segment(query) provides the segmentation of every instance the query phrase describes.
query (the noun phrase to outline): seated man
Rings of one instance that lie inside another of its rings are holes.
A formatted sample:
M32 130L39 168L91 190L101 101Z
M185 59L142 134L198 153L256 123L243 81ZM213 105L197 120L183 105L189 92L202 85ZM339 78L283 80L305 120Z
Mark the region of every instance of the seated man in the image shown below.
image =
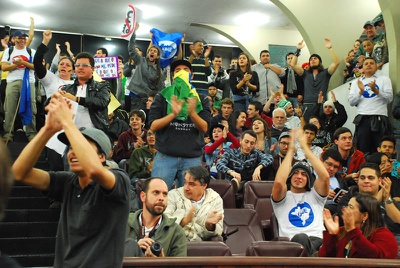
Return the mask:
M328 172L330 179L329 188L330 188L325 207L330 210L332 214L335 214L336 212L338 202L345 192L341 191L341 193L338 192L341 190L348 190L347 182L338 174L338 169L339 169L342 158L340 154L337 150L331 149L327 149L321 157L323 162L324 166ZM339 194L336 199L334 199L337 194Z
M126 233L127 239L125 245L124 257L138 257L142 256L149 257L158 257L151 251L151 247L156 241L162 245L161 257L183 257L187 256L187 250L185 232L175 221L164 214L168 201L168 186L161 178L153 177L148 179L143 183L140 198L143 204L143 209L140 209L133 213L129 213L128 223Z
M323 164L318 157L313 154L307 143L307 138L300 129L292 131L289 149L282 163L277 172L274 183L271 200L274 212L279 224L279 236L289 237L291 241L300 243L306 248L308 256L311 256L314 252L318 250L322 243L322 231L324 230L323 219L323 210L329 191L329 175ZM292 166L292 161L295 149L295 136L296 136L310 164L305 161L300 161ZM315 181L313 187L310 186L313 172L311 166L313 167L318 177Z
M257 140L257 135L251 130L247 130L243 132L240 141L240 148L234 149L226 150L222 158L217 162L217 170L226 176L225 179L231 180L237 185L237 189L241 189L241 186L247 181L254 180L258 181L261 180L261 169L271 166L273 159L271 155L267 155L255 148Z
M129 177L134 180L141 178L147 178L151 177L151 173L153 165L153 161L157 150L155 147L155 133L150 130L147 133L146 141L147 139L147 145L141 147L134 150L130 158L129 165Z
M279 137L278 142L278 146L277 148L279 152L273 158L273 162L271 170L269 174L269 180L274 182L276 174L288 151L290 143L290 132L282 132L282 133ZM292 161L292 165L298 161L294 159Z
M328 148L337 149L341 155L342 159L341 164L338 170L338 174L345 179L349 187L357 184L359 175L359 169L361 165L365 162L364 154L356 148L353 144L353 137L351 132L348 128L344 127L340 127L333 133L334 144Z
M187 169L185 173L184 182L184 186L170 191L169 196L168 205L165 211L165 215L176 219L175 221L184 229L186 236L189 241L197 241L208 240L214 236L221 235L223 230L223 201L219 194L212 189L208 188L210 177L208 172L203 166L195 166Z

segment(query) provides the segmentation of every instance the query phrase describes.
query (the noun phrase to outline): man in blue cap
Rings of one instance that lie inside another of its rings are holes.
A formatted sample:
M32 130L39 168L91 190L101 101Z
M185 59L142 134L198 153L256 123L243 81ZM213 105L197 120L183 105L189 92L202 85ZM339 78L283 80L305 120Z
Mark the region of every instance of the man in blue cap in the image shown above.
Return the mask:
M13 35L15 44L15 46L6 49L3 54L1 67L3 72L8 71L6 93L4 106L5 112L4 129L5 133L2 139L6 142L13 140L12 128L13 124L14 116L16 112L24 81L28 82L30 86L31 110L32 115L30 122L26 126L26 135L29 141L36 135L36 126L35 122L36 108L35 87L34 85L35 81L33 59L35 52L35 50L26 47L26 45L28 34L20 30L16 30Z
M49 104L46 108L48 115L44 126L35 137L24 149L13 165L13 171L16 180L47 192L48 196L62 203L61 214L57 233L55 258L54 267L122 267L125 236L125 231L129 210L129 179L126 173L118 169L110 169L105 166L106 159L111 151L111 144L107 135L101 130L94 128L78 128L73 121L73 115L70 102L57 91L52 97ZM61 130L65 131L58 135L58 139L69 146L67 157L71 172L51 172L33 168L49 138Z

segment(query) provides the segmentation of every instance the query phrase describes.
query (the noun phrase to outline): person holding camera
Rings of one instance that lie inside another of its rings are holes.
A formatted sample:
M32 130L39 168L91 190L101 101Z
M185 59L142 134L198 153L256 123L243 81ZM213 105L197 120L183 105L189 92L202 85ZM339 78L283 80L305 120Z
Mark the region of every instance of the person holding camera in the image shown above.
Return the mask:
M157 177L148 178L143 184L140 196L144 209L140 209L133 213L129 213L126 235L124 257L183 257L187 256L186 236L184 230L177 224L173 218L169 218L164 212L167 206L168 200L168 187L163 179Z

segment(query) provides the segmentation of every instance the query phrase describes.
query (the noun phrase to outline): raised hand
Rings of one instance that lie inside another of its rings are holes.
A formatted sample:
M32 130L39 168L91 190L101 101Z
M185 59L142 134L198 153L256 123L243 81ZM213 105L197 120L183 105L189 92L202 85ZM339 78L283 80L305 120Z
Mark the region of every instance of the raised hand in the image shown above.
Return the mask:
M338 216L335 215L333 219L332 216L329 210L330 209L324 209L323 212L323 218L326 229L331 235L335 235L339 233L339 220Z
M208 45L208 46L204 53L204 58L208 58L212 50L212 46Z
M354 215L353 214L349 207L343 207L342 210L342 217L344 225L345 230L348 232L356 228L355 223Z
M304 41L305 40L301 40L297 45L297 47L296 45L297 49L301 49L305 46Z
M52 38L52 34L51 30L47 29L47 30L43 32L43 39L42 43L47 46L50 41Z
M322 104L322 103L324 99L323 93L324 92L320 91L318 97L318 104Z
M333 101L335 103L337 100L335 94L333 90L331 90L332 103Z
M332 43L330 39L326 38L324 38L325 44L323 45L329 49L332 48Z

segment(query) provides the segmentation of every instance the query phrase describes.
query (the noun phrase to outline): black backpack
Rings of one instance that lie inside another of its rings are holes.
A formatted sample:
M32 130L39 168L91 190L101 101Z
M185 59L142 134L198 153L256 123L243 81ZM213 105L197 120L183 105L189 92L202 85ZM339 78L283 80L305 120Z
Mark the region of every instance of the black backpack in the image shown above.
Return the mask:
M12 53L14 49L14 46L11 46L9 49L9 53L7 61L9 61ZM30 57L32 57L32 53L31 48L27 47L26 48L26 49Z

